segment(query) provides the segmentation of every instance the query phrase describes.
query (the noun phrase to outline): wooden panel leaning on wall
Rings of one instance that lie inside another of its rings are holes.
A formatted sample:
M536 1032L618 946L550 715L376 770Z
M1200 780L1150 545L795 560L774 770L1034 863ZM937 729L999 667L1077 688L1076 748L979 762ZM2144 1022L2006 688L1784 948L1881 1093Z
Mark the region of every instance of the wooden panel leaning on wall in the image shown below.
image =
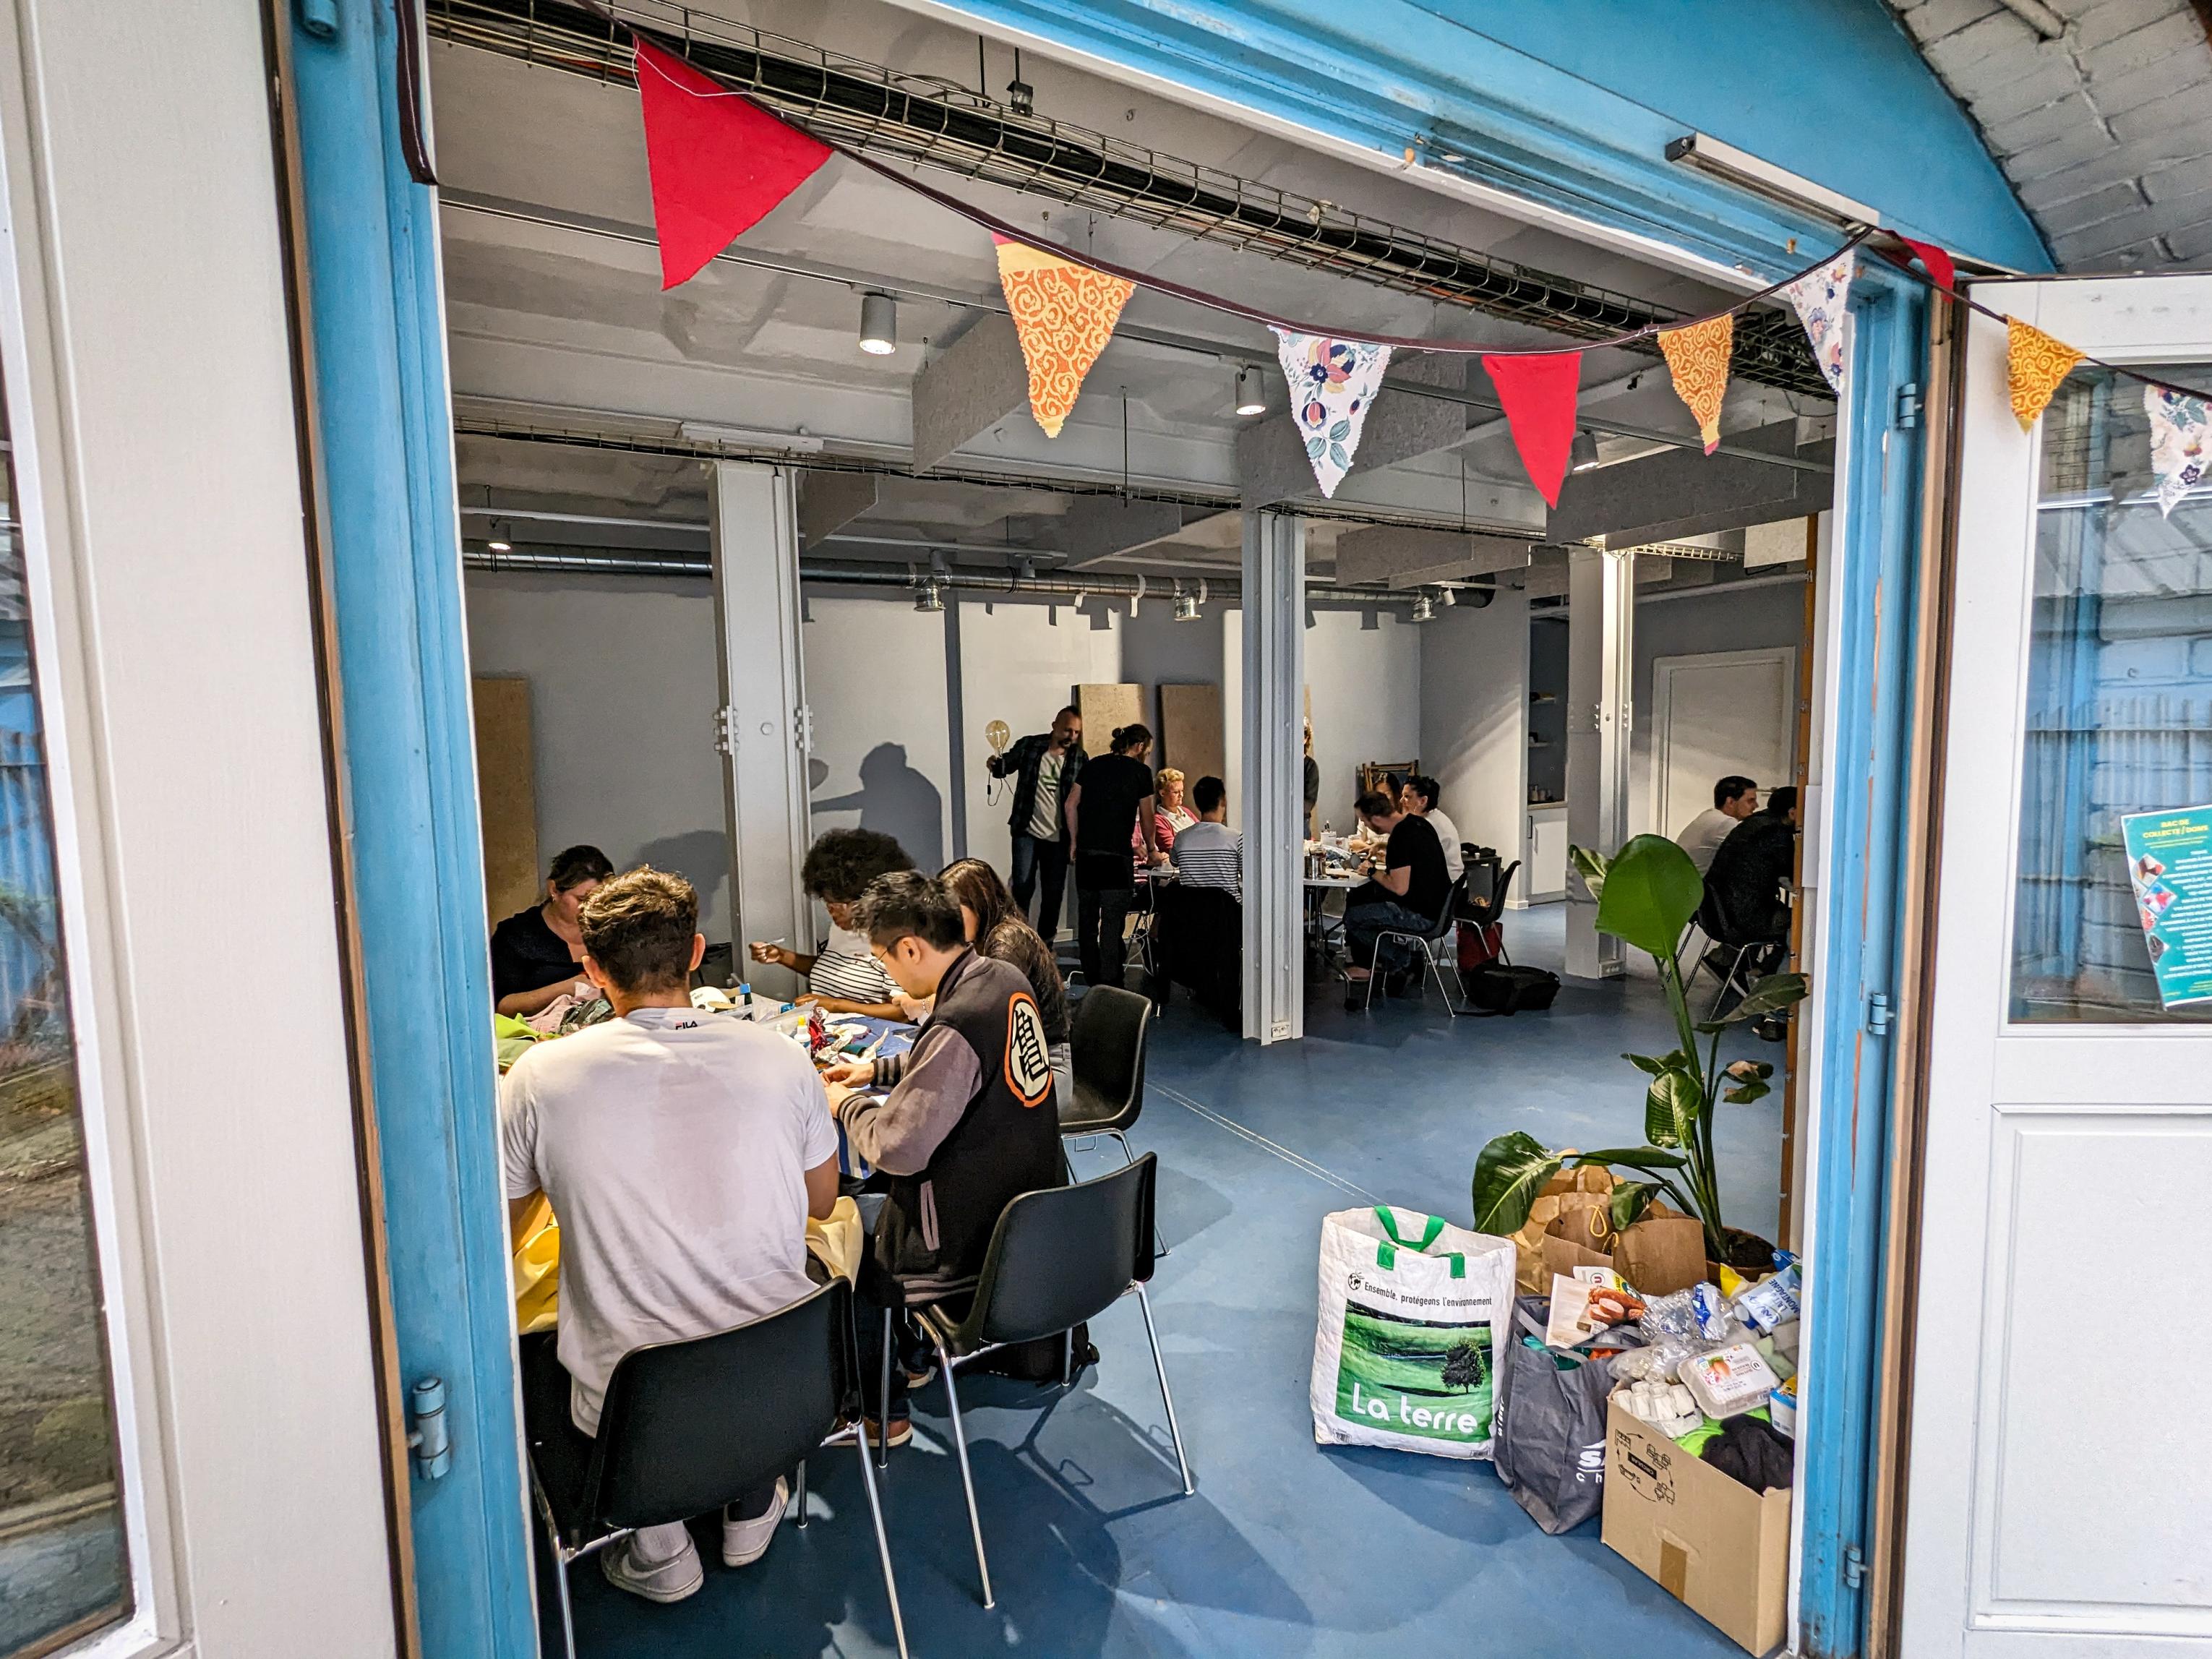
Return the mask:
M484 873L489 915L493 924L537 901L542 895L544 872L539 862L536 823L535 778L529 680L521 677L475 677L471 683Z

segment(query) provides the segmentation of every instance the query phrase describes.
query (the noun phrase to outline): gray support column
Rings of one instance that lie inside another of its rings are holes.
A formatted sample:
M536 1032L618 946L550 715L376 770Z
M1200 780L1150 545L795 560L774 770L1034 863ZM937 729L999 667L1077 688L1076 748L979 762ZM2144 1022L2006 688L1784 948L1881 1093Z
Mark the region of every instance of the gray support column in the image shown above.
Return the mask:
M1231 806L1244 825L1243 980L1243 1035L1266 1043L1303 1036L1303 657L1305 597L1304 533L1302 520L1285 514L1254 512L1245 514L1243 558L1243 785L1247 799Z
M800 887L799 871L810 838L807 763L811 736L800 644L799 585L793 475L786 468L746 462L713 462L709 492L713 569L723 700L716 736L723 757L732 866L732 933L738 951L738 973L770 991L790 992L795 982L781 969L748 967L744 945L750 939L783 939L797 951L813 949L811 908Z
M1569 555L1570 628L1566 775L1570 842L1610 854L1626 839L1632 700L1634 553L1577 547ZM1566 925L1566 971L1571 975L1594 979L1620 975L1624 970L1624 948L1619 940L1595 932L1596 904L1571 869Z

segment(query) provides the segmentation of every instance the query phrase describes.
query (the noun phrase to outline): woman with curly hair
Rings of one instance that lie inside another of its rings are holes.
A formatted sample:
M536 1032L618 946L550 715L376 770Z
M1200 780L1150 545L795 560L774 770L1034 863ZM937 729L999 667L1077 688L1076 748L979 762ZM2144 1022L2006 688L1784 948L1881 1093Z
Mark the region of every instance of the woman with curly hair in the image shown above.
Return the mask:
M897 988L874 957L865 936L852 931L853 907L867 884L878 875L914 869L913 861L893 836L859 828L827 830L816 840L802 864L801 878L805 892L823 903L832 926L820 951L810 956L775 943L755 941L748 947L754 961L788 968L807 977L805 1000L818 1003L826 1012L857 1014L894 1019L904 1018Z
M985 860L967 857L945 867L939 877L960 904L967 939L980 955L1004 962L1020 970L1030 983L1044 1024L1046 1040L1058 1098L1064 1103L1073 1098L1069 1010L1065 982L1049 946L1016 908L1011 892L995 869Z

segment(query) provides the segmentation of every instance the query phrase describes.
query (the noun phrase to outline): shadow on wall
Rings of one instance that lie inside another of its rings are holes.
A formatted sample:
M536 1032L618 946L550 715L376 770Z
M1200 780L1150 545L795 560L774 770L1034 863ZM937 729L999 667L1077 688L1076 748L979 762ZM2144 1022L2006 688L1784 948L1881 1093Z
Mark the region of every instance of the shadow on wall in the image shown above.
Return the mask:
M663 871L678 873L689 879L699 893L703 911L714 907L719 891L726 885L730 866L729 846L726 832L721 830L701 830L668 836L641 846L636 861Z
M943 796L936 786L908 764L905 746L884 742L868 752L858 766L860 789L845 795L815 799L811 805L816 812L859 811L860 817L859 827L893 836L922 871L933 872L944 866Z

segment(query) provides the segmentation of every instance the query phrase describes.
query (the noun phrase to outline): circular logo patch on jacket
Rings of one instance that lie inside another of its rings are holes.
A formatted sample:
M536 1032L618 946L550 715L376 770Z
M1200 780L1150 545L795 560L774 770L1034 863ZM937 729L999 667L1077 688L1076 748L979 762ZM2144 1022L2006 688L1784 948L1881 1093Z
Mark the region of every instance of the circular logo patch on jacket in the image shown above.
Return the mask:
M1035 1109L1049 1097L1053 1081L1042 1017L1034 999L1024 990L1009 996L1005 1077L1009 1088L1024 1106Z

